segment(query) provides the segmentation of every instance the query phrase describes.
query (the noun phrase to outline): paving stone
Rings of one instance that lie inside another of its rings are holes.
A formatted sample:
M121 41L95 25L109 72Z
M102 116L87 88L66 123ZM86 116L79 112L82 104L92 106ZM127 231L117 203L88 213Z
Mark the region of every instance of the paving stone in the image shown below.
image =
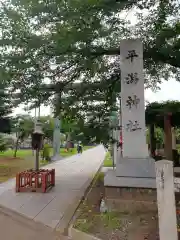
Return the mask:
M27 217L50 227L55 228L58 224L61 218L68 218L63 214L69 211L68 208L72 209L73 201L77 202L77 197L80 201L81 196L83 196L85 190L85 186L90 177L92 177L97 172L101 165L104 159L106 152L102 146L99 146L92 149L85 151L82 155L78 155L67 158L63 160L54 162L44 167L50 169L55 168L56 176L56 186L47 193L43 194L37 193L15 193L15 181L14 179L0 185L0 205L8 208L26 216ZM71 217L69 213L68 216ZM73 209L72 212L73 215Z
M32 219L36 217L55 197L54 194L40 194L38 195L33 195L29 200L18 209L18 212L26 216L27 217Z
M76 191L70 191L68 192L62 192L62 194L60 195L56 195L58 196L54 198L34 219L35 221L42 222L46 225L50 227L55 228L63 216L67 206L71 204L75 198L77 194Z
M13 210L16 210L19 211L17 210L33 196L31 194L23 193L25 194L16 193L13 187L13 189L5 191L5 192L0 195L0 205L4 206Z

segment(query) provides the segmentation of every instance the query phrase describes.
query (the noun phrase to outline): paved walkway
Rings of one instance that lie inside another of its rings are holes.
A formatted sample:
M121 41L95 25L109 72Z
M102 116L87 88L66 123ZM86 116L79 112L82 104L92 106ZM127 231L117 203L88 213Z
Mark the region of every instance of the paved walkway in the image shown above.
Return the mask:
M2 212L0 209L0 229L1 239L14 240L63 240L67 240L70 238L61 235L56 232L54 232L49 228L45 226L38 224L32 220L28 220L23 217L19 216L17 215L19 214L14 214L10 213L10 216L7 211L7 209L4 213L4 208Z
M80 200L91 181L93 176L97 172L101 165L105 156L106 152L102 146L99 146L92 149L85 151L82 155L78 155L59 161L50 164L45 168L55 168L56 172L56 186L49 192L45 194L37 193L15 193L15 178L9 181L0 185L0 206L4 207L18 213L19 214L35 221L43 224L49 227L54 230L54 229L62 231L66 228L69 221Z

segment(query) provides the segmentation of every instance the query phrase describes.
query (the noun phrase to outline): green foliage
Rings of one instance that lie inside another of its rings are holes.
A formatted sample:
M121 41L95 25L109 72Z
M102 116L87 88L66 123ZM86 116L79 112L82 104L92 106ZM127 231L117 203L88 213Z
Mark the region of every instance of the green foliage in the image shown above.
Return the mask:
M50 156L51 152L51 148L49 144L44 144L42 152L42 155L43 159L47 160L45 161L50 161L51 160Z
M30 136L34 129L34 119L29 115L21 115L12 120L12 128L14 133L17 133L18 131L19 136L19 140L23 141L26 138ZM80 125L79 121L77 121L74 119L71 120L65 117L61 120L61 142L64 142L66 139L66 135L68 135L68 133L71 133L71 137L76 140L76 134L77 136L80 132L80 128L79 130ZM50 141L53 141L54 122L54 118L53 118L49 116L44 116L40 117L40 122L41 120L44 136L44 137Z
M0 152L5 152L7 150L8 146L7 141L3 138L4 137L0 135Z
M156 143L162 146L162 145L164 142L164 134L161 128L156 128L155 131L155 135Z
M145 0L93 0L83 1L77 0L65 1L9 0L5 4L1 3L0 15L1 21L0 29L2 33L0 39L1 50L0 57L0 73L1 79L5 79L5 86L9 88L14 98L16 104L25 103L31 107L37 106L41 103L48 104L56 99L54 108L55 116L59 116L62 120L62 128L65 134L70 132L72 138L77 139L81 138L86 143L93 141L98 142L102 140L107 142L109 137L109 116L112 110L117 110L116 101L119 96L120 84L119 44L122 39L131 38L141 38L144 45L144 66L146 87L157 87L157 83L161 82L161 79L168 79L173 76L179 81L180 65L180 41L179 6L177 0L153 0L149 1ZM53 140L53 120L49 119L43 126L46 138ZM138 20L132 27L123 14L130 14L133 10ZM22 126L21 138L26 137L33 128ZM151 112L147 114L146 120L151 122L156 120L155 114ZM157 120L158 126L162 126L162 120ZM45 84L44 78L51 84Z
M180 140L180 128L175 128L175 133L177 140Z
M15 139L14 138L10 136L5 136L7 137L4 137L8 147L11 148L13 148L15 143Z
M148 125L152 123L154 123L158 126L162 128L163 128L164 124L164 122L163 118L164 114L168 114L168 113L172 114L171 119L172 126L177 127L179 127L180 125L180 102L176 101L166 101L161 103L155 102L151 103L148 105L147 105L145 113L146 115L146 124Z
M18 103L29 102L33 105L38 105L42 102L48 104L51 99L53 93L59 93L59 109L68 109L68 102L62 107L61 100L65 94L70 94L71 100L78 99L85 95L86 99L98 97L104 98L107 105L111 107L120 88L119 44L122 39L129 38L142 38L144 45L144 63L146 78L146 86L154 87L163 78L168 79L170 75L176 75L177 81L179 78L179 71L180 65L179 61L180 53L179 49L180 45L179 36L180 31L179 18L179 8L178 1L174 0L161 1L133 0L97 0L81 1L77 0L67 1L57 1L19 0L12 1L8 0L5 4L1 3L0 17L1 19L1 37L0 42L1 46L0 71L1 79L6 79L9 83L10 88L12 92L17 94L15 97ZM134 10L137 10L137 23L132 27L122 13L128 14ZM78 88L71 84L81 79L81 86ZM51 84L47 86L44 83L44 79L48 79Z
M160 145L161 147L164 142L164 133L162 128L158 127L156 127L155 130L155 134L156 144ZM150 143L149 139L150 141L149 136L149 130L148 128L147 135L147 141L148 145Z
M104 162L104 167L113 167L113 163L112 158L110 153L109 151L106 155Z
M1 80L0 87L0 116L1 118L6 116L10 114L11 112L12 114L12 107L13 107L10 94L9 94L6 84L8 83L3 83L3 80Z
M40 122L41 120L44 136L45 138L51 141L53 141L53 137L54 125L54 119L52 117L48 116L42 116L44 117L40 117Z
M16 127L18 133L18 137L21 142L25 139L29 137L32 133L33 132L34 124L33 120L30 116L26 115L27 116L21 116L17 119L18 121Z

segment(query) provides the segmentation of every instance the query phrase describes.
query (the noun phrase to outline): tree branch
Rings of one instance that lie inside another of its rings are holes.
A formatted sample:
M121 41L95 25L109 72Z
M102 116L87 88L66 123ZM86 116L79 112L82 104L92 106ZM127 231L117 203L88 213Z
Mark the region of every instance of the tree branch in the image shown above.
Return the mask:
M170 56L168 53L167 55L165 50L164 52L165 49L162 49L162 52L161 49L151 48L145 48L143 55L144 55L144 59L148 60L148 58L152 58L152 56L154 56L154 60L158 63L159 62L163 63L168 64L174 67L180 68L180 63L175 56ZM91 55L95 56L99 57L97 56L110 55L108 56L115 55L120 55L120 48L108 48L110 49L97 48L90 52Z

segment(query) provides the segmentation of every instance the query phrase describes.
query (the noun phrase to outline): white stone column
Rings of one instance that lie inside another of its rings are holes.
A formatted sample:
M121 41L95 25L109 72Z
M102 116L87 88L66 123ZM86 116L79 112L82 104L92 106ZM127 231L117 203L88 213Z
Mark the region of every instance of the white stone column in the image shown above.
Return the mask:
M175 203L174 184L173 169L173 165L172 161L164 160L160 161L155 162L156 168L156 175L157 197L158 208L159 222L159 230L160 240L178 240L177 229L177 225L176 210Z
M121 41L120 47L121 63L121 101L122 123L123 147L123 157L134 158L144 158L148 157L148 151L146 143L145 111L144 90L143 62L143 46L142 42L138 39L134 40L125 40Z
M130 40L125 40L121 41L120 47L121 63L121 96L122 132L123 146L122 157L116 167L116 177L123 177L124 184L122 185L130 187L133 186L147 188L154 188L156 184L155 179L155 170L154 159L150 158L148 152L148 147L146 143L145 109L144 90L143 62L143 46L142 42L138 39L134 39ZM138 179L142 178L141 181Z
M53 140L53 155L52 160L59 160L60 158L60 152L59 154L60 148L60 121L58 117L54 119L54 125Z

